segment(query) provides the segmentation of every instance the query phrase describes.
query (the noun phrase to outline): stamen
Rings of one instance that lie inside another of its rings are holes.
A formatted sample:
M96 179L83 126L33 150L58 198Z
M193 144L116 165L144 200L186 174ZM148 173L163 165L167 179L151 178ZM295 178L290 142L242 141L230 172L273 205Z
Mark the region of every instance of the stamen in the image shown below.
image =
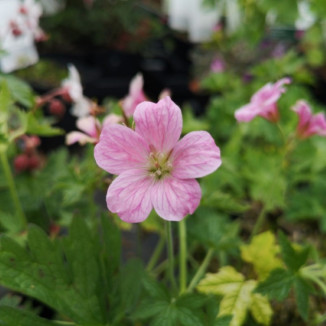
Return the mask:
M166 154L154 151L150 151L148 159L149 159L148 163L148 171L150 176L153 177L157 180L161 179L163 177L171 172L172 168L172 164L171 162L166 155Z

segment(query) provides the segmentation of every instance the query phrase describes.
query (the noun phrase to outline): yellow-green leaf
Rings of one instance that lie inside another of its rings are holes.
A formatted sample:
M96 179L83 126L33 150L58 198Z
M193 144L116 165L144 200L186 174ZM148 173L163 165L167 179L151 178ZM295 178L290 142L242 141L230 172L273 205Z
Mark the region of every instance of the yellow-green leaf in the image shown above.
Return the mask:
M250 310L253 316L258 323L268 326L270 324L273 311L269 302L267 298L258 293L252 293Z
M219 273L214 274L208 273L205 277L199 284L197 288L200 292L221 295L226 295L231 292L237 291L244 281L244 276L236 271L233 267L229 266L225 266L220 269Z
M256 286L256 281L252 280L238 283L238 288L236 288L232 291L225 295L222 300L220 306L219 315L217 316L232 315L233 317L230 326L238 326L242 325L246 318L247 312L251 305L251 295Z
M282 267L282 261L276 256L280 251L279 247L276 243L274 233L268 231L258 235L254 237L249 245L241 245L241 255L243 260L253 264L255 270L258 275L259 279L263 280L266 279L271 271L276 268Z
M248 311L250 311L255 319L260 323L267 326L270 322L272 314L272 310L266 297L263 296L254 292L258 282L254 280L245 280L244 276L236 271L233 267L229 266L221 268L219 272L215 274L207 274L205 278L198 285L197 290L209 294L214 294L222 296L218 317L229 315L233 316L230 325L231 326L241 326L245 321Z

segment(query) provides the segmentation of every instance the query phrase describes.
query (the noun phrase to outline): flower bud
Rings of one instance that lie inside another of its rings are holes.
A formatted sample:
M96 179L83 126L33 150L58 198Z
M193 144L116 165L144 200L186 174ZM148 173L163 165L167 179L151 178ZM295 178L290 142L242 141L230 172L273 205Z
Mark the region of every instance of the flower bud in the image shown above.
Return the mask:
M56 99L52 99L49 104L49 112L53 115L60 117L64 115L66 110L66 109L64 105L60 100Z
M41 163L41 160L39 156L34 154L35 155L31 155L28 159L28 169L31 171L36 170L40 167Z
M19 154L21 155L16 156L14 160L14 168L17 173L27 170L29 167L29 159L28 155L24 154Z

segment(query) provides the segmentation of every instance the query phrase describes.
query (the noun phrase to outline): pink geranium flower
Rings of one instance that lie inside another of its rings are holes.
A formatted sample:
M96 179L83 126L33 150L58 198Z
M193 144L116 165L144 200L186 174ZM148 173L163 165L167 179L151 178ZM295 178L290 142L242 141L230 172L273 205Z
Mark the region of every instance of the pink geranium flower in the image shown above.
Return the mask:
M284 84L288 84L292 81L288 78L284 78L274 83L269 83L264 86L254 94L251 98L250 103L242 107L235 112L235 118L240 122L248 122L252 120L255 116L260 116L272 122L276 122L279 120L279 116L277 107L276 103L280 97L282 93L284 93L286 89L282 87Z
M122 122L122 118L115 114L109 114L103 121L102 126L99 120L92 116L84 117L77 120L76 124L78 129L84 132L75 131L71 132L66 135L66 144L71 145L77 142L81 145L85 145L87 143L97 143L99 140L99 136L101 132L103 126L112 124L116 124Z
M297 128L297 134L300 138L304 139L316 134L323 136L326 136L326 121L324 113L320 113L313 115L310 106L304 100L299 100L292 109L292 110L298 114L299 118L299 122Z
M121 104L124 112L127 117L129 117L133 116L135 110L137 105L146 100L146 97L143 91L143 83L144 85L143 77L139 72L132 80L129 87L129 94L123 99Z
M109 210L119 215L122 220L131 223L136 223L145 220L153 208L159 216L166 220L178 221L183 219L188 214L192 214L198 206L201 198L201 189L195 178L202 177L215 171L221 164L220 151L210 134L204 131L191 132L180 140L182 125L182 117L180 109L168 96L156 103L144 102L138 105L134 113L135 131L122 125L107 125L103 128L99 142L95 147L95 158L98 165L105 170L118 176L109 187L106 198Z

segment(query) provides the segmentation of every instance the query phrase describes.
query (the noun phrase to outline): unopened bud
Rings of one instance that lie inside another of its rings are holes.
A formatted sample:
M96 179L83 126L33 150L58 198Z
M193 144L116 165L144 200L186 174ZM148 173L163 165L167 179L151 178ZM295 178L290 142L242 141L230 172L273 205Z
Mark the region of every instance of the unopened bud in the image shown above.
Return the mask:
M62 116L65 114L66 109L64 105L60 100L56 99L52 99L49 104L49 112L53 115L61 117Z
M30 156L29 158L28 165L28 169L31 171L38 169L41 165L41 160L39 156L34 154L35 155Z
M28 155L24 154L19 154L14 160L14 168L17 173L27 170L29 167L29 159Z

